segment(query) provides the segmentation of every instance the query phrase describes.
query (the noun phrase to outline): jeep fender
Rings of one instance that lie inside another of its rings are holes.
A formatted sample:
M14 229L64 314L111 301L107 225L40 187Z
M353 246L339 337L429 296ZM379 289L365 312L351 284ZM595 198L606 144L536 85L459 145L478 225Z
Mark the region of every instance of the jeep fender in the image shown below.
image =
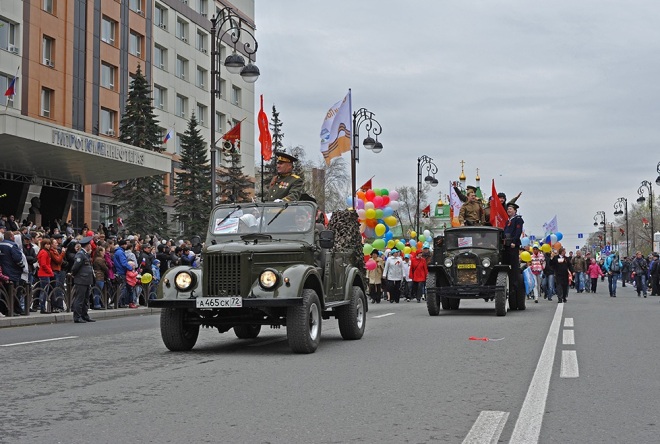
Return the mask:
M283 281L273 291L269 291L262 289L258 282L258 278L252 283L251 293L257 297L266 298L281 298L285 299L298 298L302 297L303 288L308 288L312 289L317 293L322 304L324 300L324 296L321 283L321 278L315 267L303 264L297 264L280 271L281 277ZM284 281L288 279L288 286Z
M366 293L365 283L364 279L362 275L356 267L351 267L348 273L347 280L345 284L344 293L344 300L349 301L353 296L353 286L358 286Z
M201 268L195 268L185 265L181 266L176 266L167 270L159 283L157 291L157 299L176 299L189 298L192 292L197 296L202 296L202 272ZM181 292L175 287L175 277L182 271L186 271L196 276L196 281L189 291Z

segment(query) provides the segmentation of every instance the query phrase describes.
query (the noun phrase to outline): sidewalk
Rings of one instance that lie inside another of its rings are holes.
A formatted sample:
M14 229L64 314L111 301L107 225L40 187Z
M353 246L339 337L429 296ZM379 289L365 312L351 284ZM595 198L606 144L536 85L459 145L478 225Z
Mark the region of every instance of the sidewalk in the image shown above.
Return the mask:
M69 322L73 322L73 313L53 313L43 314L36 312L31 312L28 316L0 317L0 328L6 328L10 327ZM106 310L89 310L89 314L92 319L97 320L120 317L142 315L146 315L159 313L161 309L157 308L152 308L140 306L136 309L122 308Z

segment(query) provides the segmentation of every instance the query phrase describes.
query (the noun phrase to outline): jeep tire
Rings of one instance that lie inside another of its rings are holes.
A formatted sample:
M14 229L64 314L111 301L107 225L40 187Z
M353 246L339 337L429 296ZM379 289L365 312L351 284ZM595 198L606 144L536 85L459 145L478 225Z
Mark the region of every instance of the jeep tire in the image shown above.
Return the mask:
M496 285L499 287L504 287L496 289L495 298L495 311L497 316L505 316L507 311L506 305L507 301L508 285L508 276L506 272L501 271L497 274Z
M182 309L168 308L163 308L161 312L160 322L161 334L162 339L166 347L171 351L188 351L193 348L197 340L200 326L194 324L186 323L187 311Z
M426 286L427 290L426 301L427 309L430 316L438 316L440 309L440 297L437 291L428 292L428 288L436 288L436 276L434 272L429 272L426 279Z
M242 339L252 339L257 338L259 334L261 329L261 325L257 324L250 325L238 325L234 326L234 332L237 338Z
M366 324L366 299L363 290L357 286L353 286L351 300L349 304L338 308L337 316L340 333L343 339L348 340L356 340L361 339L364 333Z
M304 289L302 294L303 302L301 306L295 306L287 308L287 318L286 322L288 343L292 351L296 353L313 353L318 347L321 335L322 319L321 306L318 296L314 290L308 289Z

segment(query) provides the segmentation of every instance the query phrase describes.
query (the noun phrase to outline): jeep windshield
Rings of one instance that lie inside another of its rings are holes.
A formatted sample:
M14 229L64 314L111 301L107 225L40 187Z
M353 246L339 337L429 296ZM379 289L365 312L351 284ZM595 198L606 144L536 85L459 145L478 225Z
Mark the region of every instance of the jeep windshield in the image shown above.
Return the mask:
M444 242L447 250L468 249L473 249L477 248L484 249L497 249L499 241L499 231L493 231L465 230L449 231L449 230L445 232L445 237Z
M284 202L282 203L257 203L234 205L221 205L216 208L212 217L210 231L214 236L251 234L253 233L264 234L304 233L314 229L315 208L312 204L304 202Z

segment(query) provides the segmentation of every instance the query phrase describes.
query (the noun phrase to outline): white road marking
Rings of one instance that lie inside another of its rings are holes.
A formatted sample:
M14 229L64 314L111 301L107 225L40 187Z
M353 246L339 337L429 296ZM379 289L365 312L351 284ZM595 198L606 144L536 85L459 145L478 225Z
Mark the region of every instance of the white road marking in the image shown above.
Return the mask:
M562 353L561 365L560 376L562 378L575 378L579 377L579 370L576 351L574 350L563 350Z
M564 304L557 304L557 308L534 374L510 439L510 444L525 444L538 443L544 414L557 345Z
M381 318L388 316L394 315L396 313L387 313L385 314L371 317L374 319Z
M490 411L482 411L466 437L463 441L463 444L472 444L497 443L508 418L510 412Z
M286 341L289 338L285 337L282 337L284 338L276 338L257 343L247 345L251 347L256 347L270 344L278 342Z
M39 340L24 342L9 344L4 344L0 345L0 347L9 347L23 345L33 344L40 343L57 341L62 340L72 339L79 338L76 336L71 336L67 337L64 337L47 339Z
M574 345L575 343L574 330L568 330L564 329L563 332L563 337L562 339L563 345Z
M564 327L574 327L574 318L565 318L564 321Z

